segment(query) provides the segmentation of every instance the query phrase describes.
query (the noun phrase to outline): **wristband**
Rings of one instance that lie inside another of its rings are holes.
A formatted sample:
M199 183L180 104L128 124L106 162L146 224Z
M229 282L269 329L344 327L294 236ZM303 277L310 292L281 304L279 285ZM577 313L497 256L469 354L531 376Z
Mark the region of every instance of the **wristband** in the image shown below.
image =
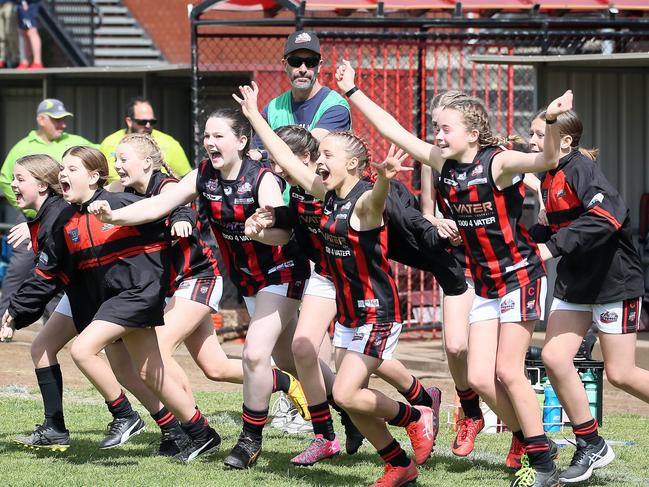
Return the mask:
M557 122L557 118L551 119L546 118L545 121L546 125L550 125L555 123Z
M359 90L359 88L358 86L354 86L343 95L348 98L357 91Z

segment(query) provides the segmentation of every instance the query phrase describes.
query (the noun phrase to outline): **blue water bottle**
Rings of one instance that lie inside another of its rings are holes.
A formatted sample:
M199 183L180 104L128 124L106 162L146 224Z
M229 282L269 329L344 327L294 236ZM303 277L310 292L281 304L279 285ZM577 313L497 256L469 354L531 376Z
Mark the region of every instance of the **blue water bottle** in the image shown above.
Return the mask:
M543 414L544 432L557 432L561 430L562 419L560 402L550 382L547 380L544 390L544 401Z
M591 369L587 369L581 376L581 379L584 385L586 392L589 404L589 408L592 416L596 419L598 418L598 408L597 399L598 387L596 378Z

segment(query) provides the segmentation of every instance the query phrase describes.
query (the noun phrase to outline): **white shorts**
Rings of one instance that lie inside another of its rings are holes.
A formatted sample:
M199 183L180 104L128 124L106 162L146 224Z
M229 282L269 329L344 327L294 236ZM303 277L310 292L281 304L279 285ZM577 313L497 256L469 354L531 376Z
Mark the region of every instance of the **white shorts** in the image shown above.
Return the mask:
M176 290L172 296L182 298L200 303L210 307L214 312L218 312L219 308L219 303L222 296L223 288L223 280L221 276L215 276L217 277L187 279L180 282Z
M315 296L327 299L335 300L336 296L335 286L331 280L313 271L307 283L304 294L307 295Z
M304 289L305 281L299 281L295 284L291 284L285 283L286 284L269 285L260 289L255 296L244 296L244 303L251 318L254 314L255 310L256 296L260 293L265 292L291 298L292 299L301 299Z
M544 316L545 304L547 288L547 280L545 276L541 278L507 294L504 297L491 299L478 296L475 296L469 318L469 323L498 319L502 322L519 322L535 320L542 320Z
M569 302L554 298L551 307L551 311L580 311L592 313L592 321L596 326L598 330L604 333L615 334L637 333L640 316L642 300L639 297L622 301L600 304L578 304Z
M64 316L68 317L72 317L71 306L67 294L64 293L61 298L54 311Z
M402 326L400 323L375 324L368 324L353 328L346 327L336 322L333 340L334 347L341 348L356 352L373 357L385 360L390 360L397 345Z

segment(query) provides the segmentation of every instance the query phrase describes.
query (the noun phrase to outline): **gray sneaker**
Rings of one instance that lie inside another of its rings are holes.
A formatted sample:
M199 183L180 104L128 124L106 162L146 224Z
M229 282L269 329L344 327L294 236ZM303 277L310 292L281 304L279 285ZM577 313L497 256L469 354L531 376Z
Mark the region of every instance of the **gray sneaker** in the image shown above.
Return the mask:
M116 418L107 425L107 430L105 438L100 442L99 447L101 449L108 449L118 447L125 443L130 438L144 431L145 429L145 424L137 412L134 412L134 414L124 418Z
M36 429L28 435L20 435L15 438L14 442L19 445L27 448L36 449L45 449L53 451L66 451L69 447L69 431L67 430L60 432L50 426L42 425L37 425Z
M594 469L604 467L613 461L615 457L613 450L607 445L604 439L600 437L598 442L594 444L589 444L580 438L576 438L576 449L569 467L559 475L560 482L567 483L575 483L584 481L591 477Z

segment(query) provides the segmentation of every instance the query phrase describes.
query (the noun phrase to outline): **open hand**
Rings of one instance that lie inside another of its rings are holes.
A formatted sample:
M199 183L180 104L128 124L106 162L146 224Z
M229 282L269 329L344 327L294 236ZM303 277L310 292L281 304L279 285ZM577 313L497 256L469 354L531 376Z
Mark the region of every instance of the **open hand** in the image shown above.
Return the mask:
M401 149L397 149L395 145L391 144L388 154L384 161L381 163L371 163L371 166L375 168L379 176L388 179L394 178L399 172L406 171L413 171L413 167L407 167L402 165L405 160L410 156Z
M17 248L23 241L28 240L28 249L32 248L31 240L31 236L27 222L22 223L18 224L11 228L8 235L7 241L13 248Z
M234 93L232 95L233 99L240 104L243 113L248 119L253 114L258 112L258 98L259 88L255 81L252 81L250 85L239 86L239 90L241 94L241 97Z

